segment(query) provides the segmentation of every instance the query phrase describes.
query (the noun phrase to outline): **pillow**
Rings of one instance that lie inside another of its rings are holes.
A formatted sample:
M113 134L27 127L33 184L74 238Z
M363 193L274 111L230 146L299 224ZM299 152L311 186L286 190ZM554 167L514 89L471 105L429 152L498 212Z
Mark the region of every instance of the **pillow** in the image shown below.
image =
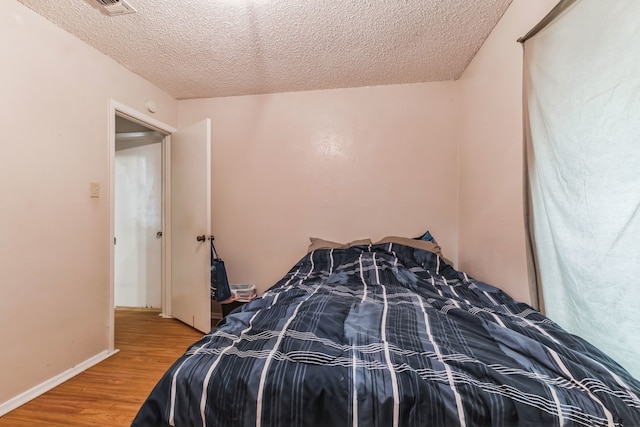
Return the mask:
M434 253L442 257L441 248L435 242L411 238L395 236L387 236L374 244L392 243L396 243L415 248L429 251Z
M435 243L437 246L437 242L430 232L430 231L427 230L424 234L419 237L413 238L416 240L429 241Z
M361 239L353 241L345 245L346 248L349 248L354 246L365 245L371 245L372 243L371 239Z
M411 238L402 237L394 236L387 236L374 244L395 243L400 244L415 248L429 251L436 254L446 263L453 266L452 262L443 256L440 246L436 242L427 241Z
M320 249L345 249L349 248L353 246L364 245L369 245L373 242L369 239L361 239L357 240L344 244L313 237L310 238L311 243L308 248L308 252Z
M308 248L308 252L311 252L315 250L322 249L340 249L345 247L345 245L340 243L329 241L314 237L310 238L311 243Z

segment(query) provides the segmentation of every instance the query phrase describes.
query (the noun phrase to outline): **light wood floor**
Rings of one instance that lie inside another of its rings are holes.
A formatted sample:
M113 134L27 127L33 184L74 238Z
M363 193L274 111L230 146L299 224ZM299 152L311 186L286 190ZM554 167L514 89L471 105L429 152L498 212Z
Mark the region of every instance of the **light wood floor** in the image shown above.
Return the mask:
M202 337L202 333L174 319L164 319L158 316L158 311L117 309L115 317L116 326L115 345L120 352L48 392L0 418L0 426L22 427L49 426L110 426L129 426L141 405L161 376L179 356L183 354L190 344Z

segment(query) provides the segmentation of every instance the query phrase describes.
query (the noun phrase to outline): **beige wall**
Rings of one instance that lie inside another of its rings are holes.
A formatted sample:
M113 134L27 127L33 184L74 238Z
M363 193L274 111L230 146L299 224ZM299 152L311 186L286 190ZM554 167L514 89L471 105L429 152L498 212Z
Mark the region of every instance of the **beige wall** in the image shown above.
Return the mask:
M556 4L558 0L514 0L507 11L458 82L462 96L462 134L460 139L459 178L460 211L459 244L459 268L480 279L501 287L516 299L530 303L527 272L523 215L522 166L522 46L515 41L527 32Z
M273 284L305 254L310 235L343 242L365 237L378 239L388 235L417 236L429 228L440 242L446 255L455 260L457 256L457 114L456 85L452 82L346 89L179 101L179 126L185 126L206 117L212 118L212 154L213 174L212 227L219 251L225 260L230 280L237 283L252 282L262 291Z
M2 55L0 117L2 128L0 167L0 270L3 274L0 291L0 403L107 349L109 333L109 177L107 129L109 98L144 112L148 99L158 104L157 120L180 127L210 116L213 121L213 230L233 282L254 282L262 290L274 283L304 254L310 236L346 241L362 237L380 238L387 234L416 235L429 228L439 240L447 256L472 275L501 286L517 298L528 301L521 196L521 48L516 42L556 1L516 0L460 81L184 101L175 100L13 0L4 0L0 6L0 51ZM88 198L89 181L102 185L102 199Z
M142 112L147 100L154 100L158 106L157 120L175 125L177 117L177 102L163 92L13 0L3 0L0 5L0 48L2 65L0 69L0 126L2 130L0 162L0 270L2 274L0 291L0 404L107 349L109 334L109 199L108 114L110 97ZM100 182L102 198L89 199L89 182Z

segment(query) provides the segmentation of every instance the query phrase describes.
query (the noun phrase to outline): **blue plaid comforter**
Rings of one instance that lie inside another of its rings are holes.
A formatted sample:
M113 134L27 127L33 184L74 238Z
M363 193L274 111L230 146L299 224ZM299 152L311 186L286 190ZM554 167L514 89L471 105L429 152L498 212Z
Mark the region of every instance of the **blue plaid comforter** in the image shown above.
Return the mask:
M321 249L304 256L271 290L224 319L218 326L192 346L164 375L138 413L133 426L348 426L640 426L640 383L598 349L566 331L526 304L518 303L496 288L475 280L449 266L437 254L392 243L339 249Z

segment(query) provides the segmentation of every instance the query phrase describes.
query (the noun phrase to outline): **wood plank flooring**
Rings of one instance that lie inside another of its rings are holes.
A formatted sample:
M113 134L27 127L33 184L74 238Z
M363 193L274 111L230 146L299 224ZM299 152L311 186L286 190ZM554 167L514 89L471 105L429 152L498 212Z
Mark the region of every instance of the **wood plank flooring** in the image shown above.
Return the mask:
M184 353L188 346L202 337L202 333L174 319L166 319L159 317L157 311L131 309L117 309L115 316L116 327L115 346L120 352L57 387L0 418L0 427L69 426L130 426L140 406L162 375L178 357Z

